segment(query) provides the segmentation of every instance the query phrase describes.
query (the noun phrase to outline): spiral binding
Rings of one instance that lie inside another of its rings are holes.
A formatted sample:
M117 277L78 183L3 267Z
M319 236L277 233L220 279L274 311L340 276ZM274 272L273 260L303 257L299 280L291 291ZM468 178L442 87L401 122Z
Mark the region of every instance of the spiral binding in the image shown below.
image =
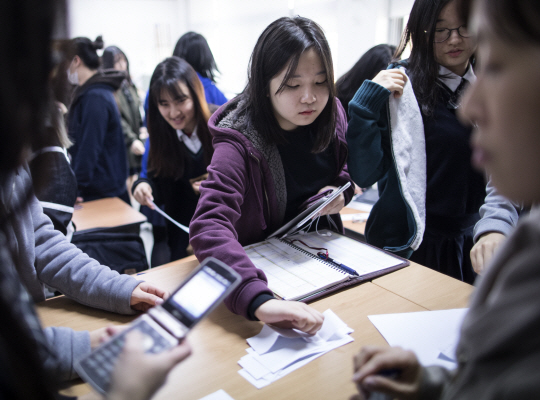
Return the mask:
M333 263L324 260L310 252L292 243L286 239L278 239L282 242L297 250L306 255L322 263L343 274L348 275L348 273Z

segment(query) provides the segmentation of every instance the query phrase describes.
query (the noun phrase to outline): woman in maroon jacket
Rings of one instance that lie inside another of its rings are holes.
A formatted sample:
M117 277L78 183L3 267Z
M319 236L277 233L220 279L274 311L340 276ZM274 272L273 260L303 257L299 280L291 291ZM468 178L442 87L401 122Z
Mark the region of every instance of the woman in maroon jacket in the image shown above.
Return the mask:
M209 177L201 186L201 197L190 227L190 241L198 259L214 256L231 266L242 275L243 282L225 301L230 310L249 319L295 328L314 334L322 325L323 315L303 303L276 300L268 287L264 273L253 265L242 247L262 240L301 211L300 207L317 194L342 185L351 180L346 168L347 149L345 139L346 123L345 112L336 97L331 56L328 44L320 27L311 20L299 17L289 18L283 17L268 26L259 39L252 54L247 87L240 95L217 110L208 123L213 138L214 154L208 170ZM322 214L330 215L342 227L338 212L353 196L352 186L324 209Z

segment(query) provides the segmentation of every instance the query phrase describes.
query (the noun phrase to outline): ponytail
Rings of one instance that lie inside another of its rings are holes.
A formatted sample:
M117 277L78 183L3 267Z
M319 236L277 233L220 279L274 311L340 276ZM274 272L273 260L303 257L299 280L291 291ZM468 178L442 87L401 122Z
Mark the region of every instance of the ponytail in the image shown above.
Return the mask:
M89 39L84 37L79 37L72 40L76 48L76 55L79 56L85 66L92 70L97 70L100 66L100 59L96 51L104 48L104 42L101 35L96 38L95 42Z

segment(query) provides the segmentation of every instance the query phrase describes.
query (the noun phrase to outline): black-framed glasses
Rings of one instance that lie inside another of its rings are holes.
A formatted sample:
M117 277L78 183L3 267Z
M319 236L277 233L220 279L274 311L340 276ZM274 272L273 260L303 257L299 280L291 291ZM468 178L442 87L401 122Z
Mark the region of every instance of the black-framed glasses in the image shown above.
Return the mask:
M440 43L444 42L449 39L452 33L452 31L457 31L460 37L467 38L469 37L469 33L466 25L461 25L460 27L451 29L445 28L436 28L435 30L434 41L436 43Z

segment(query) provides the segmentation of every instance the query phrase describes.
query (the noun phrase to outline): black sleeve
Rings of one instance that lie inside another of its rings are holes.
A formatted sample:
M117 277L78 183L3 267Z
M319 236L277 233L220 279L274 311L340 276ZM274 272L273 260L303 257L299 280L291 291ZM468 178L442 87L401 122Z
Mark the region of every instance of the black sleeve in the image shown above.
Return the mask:
M275 298L275 297L271 295L266 293L262 293L256 297L255 298L251 303L248 308L248 315L250 320L258 321L258 320L255 316L255 311L264 303L270 300Z

